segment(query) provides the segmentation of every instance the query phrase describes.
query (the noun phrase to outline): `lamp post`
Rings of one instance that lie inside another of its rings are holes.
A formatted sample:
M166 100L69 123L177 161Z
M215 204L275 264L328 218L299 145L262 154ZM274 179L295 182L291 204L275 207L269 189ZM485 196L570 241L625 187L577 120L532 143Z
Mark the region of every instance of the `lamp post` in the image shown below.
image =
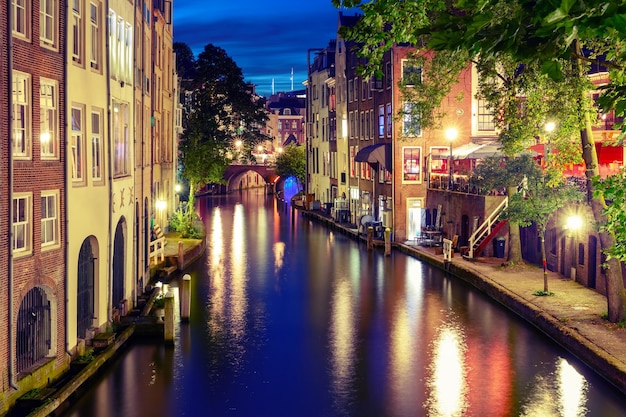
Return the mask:
M445 133L446 138L449 140L450 144L449 149L450 149L449 158L449 176L448 189L452 191L453 185L453 178L452 157L453 159L452 152L452 143L456 138L458 134L457 129L453 128L448 128Z
M544 128L546 132L548 141L547 140L546 153L545 151L546 157L546 166L550 165L549 164L550 155L551 147L550 141L551 137L551 133L555 130L556 126L555 122L550 121L545 124Z

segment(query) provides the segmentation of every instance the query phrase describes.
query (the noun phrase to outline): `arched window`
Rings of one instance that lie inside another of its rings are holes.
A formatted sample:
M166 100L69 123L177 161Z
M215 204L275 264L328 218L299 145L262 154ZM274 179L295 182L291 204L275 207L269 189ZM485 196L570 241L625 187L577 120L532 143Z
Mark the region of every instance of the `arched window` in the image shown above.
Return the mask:
M50 303L43 288L35 287L28 292L24 297L20 306L17 322L16 337L16 371L19 373L28 369L49 354L51 347L51 326Z

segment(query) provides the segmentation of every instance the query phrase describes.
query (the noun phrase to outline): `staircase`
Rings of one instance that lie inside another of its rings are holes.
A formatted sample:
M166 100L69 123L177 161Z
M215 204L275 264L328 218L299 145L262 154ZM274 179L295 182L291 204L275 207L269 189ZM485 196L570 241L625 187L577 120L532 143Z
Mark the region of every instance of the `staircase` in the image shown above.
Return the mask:
M474 259L475 255L480 253L486 246L498 233L507 223L507 220L499 220L499 217L504 210L508 207L508 198L507 196L469 238L469 251L464 257L468 259Z

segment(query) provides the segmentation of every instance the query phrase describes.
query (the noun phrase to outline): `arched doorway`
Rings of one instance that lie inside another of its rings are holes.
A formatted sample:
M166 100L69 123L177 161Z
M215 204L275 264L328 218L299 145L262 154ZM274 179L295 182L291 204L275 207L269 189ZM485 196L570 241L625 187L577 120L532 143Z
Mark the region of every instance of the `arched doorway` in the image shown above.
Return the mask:
M95 261L94 254L90 239L86 238L82 244L80 249L78 262L77 293L77 338L86 339L87 330L93 325L94 309L94 293L95 271Z
M112 266L113 266L112 299L112 307L122 312L122 302L124 298L125 288L125 246L124 219L120 219L117 225L115 233L114 242Z
M17 320L16 337L16 371L19 373L26 370L35 364L40 360L48 356L52 346L52 335L50 302L44 289L40 287L34 287L23 297L20 307Z

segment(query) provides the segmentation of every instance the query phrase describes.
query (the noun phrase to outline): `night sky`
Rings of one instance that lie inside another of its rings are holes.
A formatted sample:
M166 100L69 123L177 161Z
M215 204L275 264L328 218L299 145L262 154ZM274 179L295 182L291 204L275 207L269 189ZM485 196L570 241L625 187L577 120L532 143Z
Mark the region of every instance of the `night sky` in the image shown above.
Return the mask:
M293 90L305 89L302 83L307 77L307 50L313 48L322 48L328 45L329 40L336 38L336 33L339 9L334 8L330 0L174 0L174 41L188 44L196 56L203 50L206 44L211 43L224 49L243 71L245 80L254 83L257 87L257 93L268 97L272 92L272 78L275 92L290 91L292 86L291 73L293 67ZM353 15L357 10L343 10L344 14Z

